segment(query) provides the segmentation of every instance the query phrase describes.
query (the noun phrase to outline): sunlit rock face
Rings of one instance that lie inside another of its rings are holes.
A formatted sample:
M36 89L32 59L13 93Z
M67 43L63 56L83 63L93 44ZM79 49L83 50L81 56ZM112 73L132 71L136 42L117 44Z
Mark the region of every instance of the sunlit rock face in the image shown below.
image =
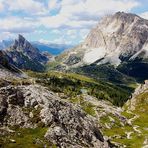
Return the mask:
M86 39L84 43L85 47L98 49L98 55L101 55L100 58L105 58L103 62L110 62L118 65L121 61L125 59L129 59L136 54L141 51L147 50L148 34L148 20L146 20L136 15L128 13L118 12L114 15L112 15L104 17L98 24L89 34ZM96 56L96 51L95 54Z
M113 65L117 66L123 62L123 61L127 61L134 60L139 56L145 59L146 58L148 57L148 20L146 20L134 14L121 12L117 12L116 14L106 16L100 20L96 27L93 28L88 35L82 44L64 54L64 59L62 60L72 59L73 55L81 58L81 60L80 60L73 64L73 65L77 66L87 64L91 64L95 62L97 64L111 63Z

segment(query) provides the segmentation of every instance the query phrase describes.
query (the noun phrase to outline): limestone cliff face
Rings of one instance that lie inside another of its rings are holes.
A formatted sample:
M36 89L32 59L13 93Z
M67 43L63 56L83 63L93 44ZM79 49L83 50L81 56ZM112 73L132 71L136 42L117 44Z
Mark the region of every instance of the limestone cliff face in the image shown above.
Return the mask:
M85 46L89 48L101 48L106 51L105 52L104 57L107 56L105 57L111 56L109 57L114 58L116 53L121 61L125 58L129 59L129 58L133 56L138 52L143 50L147 50L148 30L148 20L146 20L136 15L128 13L119 12L114 15L108 16L107 16L100 21L97 26L93 29L92 30L87 37L84 43ZM100 50L102 53L101 49Z
M134 14L121 12L117 12L116 14L112 15L105 16L104 18L100 20L96 27L92 29L83 43L69 52L65 53L64 58L67 61L72 58L72 56L76 57L80 57L81 54L81 60L77 61L73 65L79 66L80 65L96 63L99 64L110 63L113 65L117 66L123 62L124 61L130 61L134 60L138 57L144 59L148 57L148 20L146 20Z

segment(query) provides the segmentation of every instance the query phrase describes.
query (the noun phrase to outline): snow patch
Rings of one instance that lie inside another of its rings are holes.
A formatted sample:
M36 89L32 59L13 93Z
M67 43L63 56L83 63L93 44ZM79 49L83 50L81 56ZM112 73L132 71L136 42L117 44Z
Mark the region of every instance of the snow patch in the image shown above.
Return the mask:
M122 60L120 60L118 55L107 55L103 60L98 63L98 65L102 64L109 63L115 66L116 66L120 65L121 61Z
M99 47L101 48L92 48L87 50L84 56L83 61L88 64L90 64L104 57L106 53L106 49Z
M148 41L144 44L143 49L145 49L147 52L148 50Z
M120 52L119 50L115 50L114 52L108 53L106 55L103 60L98 63L98 65L102 64L109 63L115 66L116 66L120 65L121 61L119 58Z

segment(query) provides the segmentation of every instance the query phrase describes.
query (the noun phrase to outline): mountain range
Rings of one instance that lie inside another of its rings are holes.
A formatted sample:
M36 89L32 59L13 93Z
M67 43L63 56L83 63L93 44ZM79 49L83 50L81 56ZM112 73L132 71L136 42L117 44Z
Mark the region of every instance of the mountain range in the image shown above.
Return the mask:
M129 76L134 77L138 80L143 80L148 78L148 49L147 51L148 45L148 21L134 14L127 13L121 12L117 12L116 14L107 16L100 20L96 27L93 28L88 35L83 43L72 49L60 55L56 58L58 63L56 66L61 68L67 70L74 68L80 68L82 72L89 71L89 69L98 69L102 67L100 70L103 71L105 70L103 68L107 69L110 67L116 72L122 73ZM93 75L92 71L89 72Z
M44 43L37 41L34 41L30 42L33 46L37 48L42 52L48 52L53 55L55 56L60 54L66 50L71 49L74 45L59 44L49 43ZM0 50L2 50L7 48L11 46L14 42L14 40L10 39L8 40L4 40L0 41Z
M90 32L82 44L61 53L64 48L59 47L53 44L48 48L57 49L56 56L44 51L49 46L38 43L33 43L28 41L21 35L13 42L4 42L1 47L6 49L0 50L0 147L19 147L23 148L28 147L43 147L66 148L120 148L124 147L131 148L147 148L148 144L148 114L148 60L148 21L134 14L121 12L118 12L113 15L108 15L101 19L97 25Z
M62 53L67 50L72 48L74 45L59 44L47 43L36 42L38 41L34 42L31 42L32 45L37 48L41 51L44 51L42 52L46 51L55 56L56 56Z

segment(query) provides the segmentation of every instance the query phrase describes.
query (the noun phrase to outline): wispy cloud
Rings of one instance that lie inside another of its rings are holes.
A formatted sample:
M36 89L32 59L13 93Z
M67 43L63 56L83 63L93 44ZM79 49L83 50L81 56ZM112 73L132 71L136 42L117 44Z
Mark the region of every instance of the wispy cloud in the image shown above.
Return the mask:
M11 12L17 11L15 12L21 11L26 13L30 15L39 15L47 13L47 10L44 4L40 2L33 0L8 0L6 1L2 0L3 4L7 6L7 10Z

